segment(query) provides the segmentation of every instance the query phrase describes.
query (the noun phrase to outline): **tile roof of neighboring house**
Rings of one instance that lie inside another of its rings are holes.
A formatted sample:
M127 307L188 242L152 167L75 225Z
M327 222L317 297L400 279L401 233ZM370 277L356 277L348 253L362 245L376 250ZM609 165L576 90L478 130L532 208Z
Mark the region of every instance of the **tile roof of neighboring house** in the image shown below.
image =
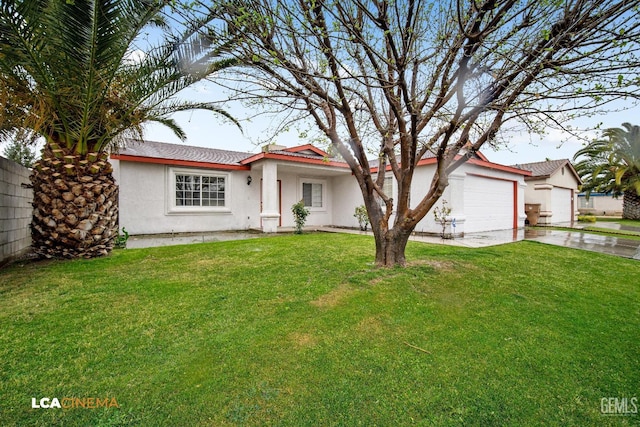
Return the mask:
M163 143L151 141L139 141L129 140L127 146L119 150L116 156L120 155L129 156L183 161L203 163L210 163L226 165L240 165L241 161L253 155L252 153L215 149L177 144Z
M550 160L538 162L519 164L513 165L514 167L530 171L532 174L531 179L547 178L556 172L560 170L566 165L568 165L570 170L577 180L581 183L581 179L568 159L559 159L557 160Z

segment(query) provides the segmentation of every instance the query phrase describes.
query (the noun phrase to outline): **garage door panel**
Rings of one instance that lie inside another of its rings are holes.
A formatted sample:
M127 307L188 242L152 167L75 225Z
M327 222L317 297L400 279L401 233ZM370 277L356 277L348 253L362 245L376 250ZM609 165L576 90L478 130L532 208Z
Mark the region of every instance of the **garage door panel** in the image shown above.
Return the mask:
M572 218L571 209L571 190L557 187L554 187L551 192L552 212L551 223L570 222Z
M476 232L509 229L513 228L514 215L513 182L476 176L468 176L465 180L465 193L464 197L465 203L465 232Z

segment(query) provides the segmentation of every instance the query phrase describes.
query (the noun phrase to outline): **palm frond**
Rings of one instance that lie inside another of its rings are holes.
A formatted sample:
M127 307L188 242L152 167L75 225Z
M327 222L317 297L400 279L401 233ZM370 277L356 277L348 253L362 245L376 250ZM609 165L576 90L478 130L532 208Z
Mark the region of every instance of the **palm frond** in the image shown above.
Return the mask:
M26 129L79 154L106 149L127 133L142 136L143 122L156 121L167 125L183 139L184 133L170 117L171 113L195 108L209 110L241 126L232 116L215 104L182 102L178 99L181 91L213 72L235 65L235 61L220 56L231 49L229 38L218 42L198 40L190 26L183 35L164 34L164 41L147 51L141 61L130 61L128 57L137 38L147 26L156 26L169 31L161 12L168 2L157 0L77 0L70 2L55 0L8 0L0 3L0 90L5 98L12 97L11 107L0 112L0 140L18 129Z
M609 128L604 130L601 139L594 140L575 154L574 160L582 159L575 164L576 170L584 182L583 188L588 194L592 191L607 192L619 195L630 189L636 189L640 178L640 127L623 122L622 128Z
M174 119L167 117L153 117L148 120L153 121L161 124L172 130L175 135L182 141L186 140L187 136L183 129L180 127Z

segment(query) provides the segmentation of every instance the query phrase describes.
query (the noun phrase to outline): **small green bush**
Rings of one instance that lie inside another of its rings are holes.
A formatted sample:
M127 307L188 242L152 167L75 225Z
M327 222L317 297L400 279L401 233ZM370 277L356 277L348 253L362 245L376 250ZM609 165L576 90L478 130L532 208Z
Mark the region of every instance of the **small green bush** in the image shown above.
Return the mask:
M361 231L367 231L367 228L370 222L369 221L368 213L366 207L363 205L359 205L361 206L356 207L354 217L357 218L360 228Z
M578 217L578 221L581 222L586 222L595 223L596 221L596 217L593 215L579 215Z
M294 216L295 226L294 234L302 234L304 225L307 217L310 213L309 209L306 208L304 204L304 200L300 200L300 201L292 206L292 212Z
M444 239L449 239L453 238L453 233L446 233L446 228L447 224L451 224L451 221L449 217L452 211L451 207L447 206L447 200L442 199L442 207L436 207L434 210L434 218L436 222L440 224L442 228L441 237Z
M124 226L122 229L123 234L121 234L118 230L118 234L115 240L115 247L119 249L123 249L126 248L127 243L129 236L129 234L126 230Z

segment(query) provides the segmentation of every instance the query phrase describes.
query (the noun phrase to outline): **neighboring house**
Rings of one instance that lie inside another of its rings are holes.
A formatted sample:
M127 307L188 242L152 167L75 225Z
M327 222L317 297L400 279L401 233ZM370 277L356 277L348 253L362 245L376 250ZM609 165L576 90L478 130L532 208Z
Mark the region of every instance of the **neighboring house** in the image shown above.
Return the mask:
M358 227L358 222L354 215L355 207L364 204L358 185L346 163L332 158L324 151L312 145L305 145L289 148L271 145L256 154L154 142L132 143L111 156L115 177L120 186L120 227L124 226L130 234L148 234L260 229L266 232L275 232L281 227L293 227L295 222L290 207L302 199L311 212L305 225L319 226ZM516 168L492 163L479 153L455 171L449 178L450 183L442 197L452 209L451 217L456 219L455 234L524 227L524 179L531 173ZM415 174L412 201L423 197L435 170L435 159L427 157L421 160ZM416 227L416 232L439 233L440 227L430 212ZM397 191L390 175L385 185L394 195Z
M579 187L582 183L581 179L568 159L562 159L514 165L514 167L530 171L532 175L524 178L527 184L525 192L525 204L540 204L540 216L538 224L553 224L569 222L573 222L578 212L578 207L576 197Z
M610 216L622 216L623 202L622 198L614 198L611 194L605 193L592 192L587 200L586 193L578 193L578 209L581 214L605 215Z

